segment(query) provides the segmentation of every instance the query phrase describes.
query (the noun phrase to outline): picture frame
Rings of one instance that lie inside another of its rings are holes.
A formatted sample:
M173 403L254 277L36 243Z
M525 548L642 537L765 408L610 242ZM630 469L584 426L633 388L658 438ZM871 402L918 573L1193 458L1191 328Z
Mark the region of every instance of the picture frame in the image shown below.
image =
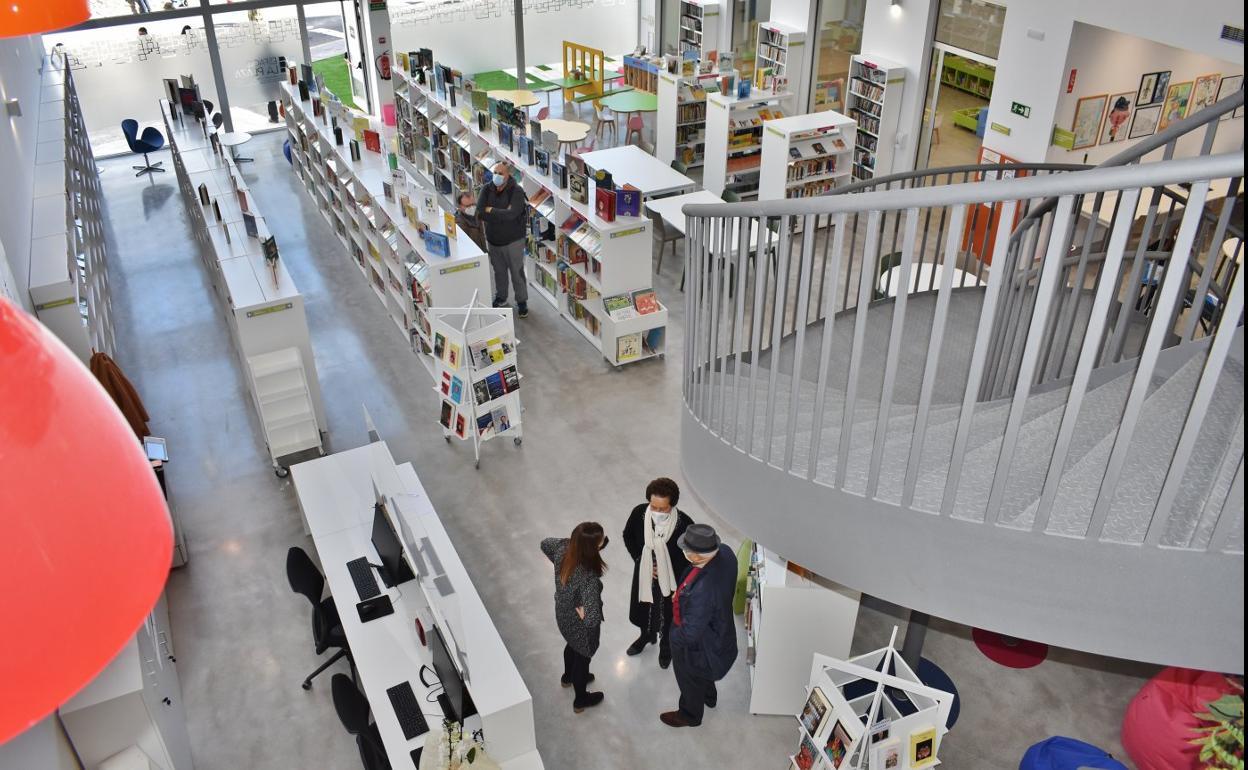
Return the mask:
M1215 102L1227 97L1237 90L1242 90L1243 86L1243 75L1233 75L1224 77L1220 81L1217 92ZM1221 116L1221 120L1228 120L1234 117L1242 117L1243 113L1243 108L1242 106L1234 111L1226 113Z
M1221 73L1214 73L1200 76L1195 79L1187 111L1187 115L1192 115L1216 103L1218 86L1221 79Z
M1128 138L1135 139L1150 136L1156 132L1161 113L1162 105L1158 104L1144 107L1137 107L1132 117Z
M1135 104L1137 108L1159 103L1164 95L1170 78L1171 71L1157 71L1143 75L1136 93Z
M1128 135L1131 115L1133 106L1132 101L1133 95L1130 91L1118 94L1111 95L1108 101L1108 112L1106 116L1100 133L1099 144L1104 145L1125 141Z
M1182 119L1186 116L1194 82L1189 80L1179 83L1171 84L1167 92L1158 126L1158 131L1163 131L1172 123Z
M1099 137L1102 124L1109 98L1107 93L1094 96L1082 97L1077 102L1071 130L1075 135L1071 149L1076 150L1095 146Z

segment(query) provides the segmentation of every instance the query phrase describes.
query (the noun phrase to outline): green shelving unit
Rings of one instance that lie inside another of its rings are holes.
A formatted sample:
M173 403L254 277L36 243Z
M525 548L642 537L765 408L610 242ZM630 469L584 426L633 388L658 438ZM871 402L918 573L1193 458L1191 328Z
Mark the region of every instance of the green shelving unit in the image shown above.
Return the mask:
M965 59L952 54L947 54L943 61L941 80L943 84L985 99L990 99L995 75L995 68Z

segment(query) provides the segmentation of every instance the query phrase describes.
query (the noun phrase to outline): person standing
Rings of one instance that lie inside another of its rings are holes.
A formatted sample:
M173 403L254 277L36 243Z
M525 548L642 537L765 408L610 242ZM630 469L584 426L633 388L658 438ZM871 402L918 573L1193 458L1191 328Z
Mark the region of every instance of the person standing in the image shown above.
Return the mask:
M634 656L640 654L648 644L659 642L659 666L665 670L672 662L669 638L672 616L672 596L677 586L677 580L689 566L677 542L692 522L688 515L676 508L679 498L679 487L672 479L663 477L652 480L645 490L649 504L638 505L632 511L623 530L624 544L635 564L630 597L629 620L640 630L640 635L627 649L627 655Z
M461 193L457 202L456 221L458 227L463 230L477 246L484 250L487 248L483 235L481 224L477 217L476 202L471 193L466 191Z
M528 316L527 301L528 294L523 265L526 231L526 199L523 191L515 180L509 162L501 161L493 167L492 178L482 188L477 201L476 215L484 226L488 252L494 275L495 291L493 307L503 307L507 304L509 278L515 293L519 318Z
M601 597L602 589L601 577L607 568L600 554L609 542L601 525L595 522L583 522L575 527L570 538L546 538L541 543L541 550L554 565L556 623L565 641L562 686L575 688L574 713L600 704L604 698L603 692L589 692L587 686L595 678L589 671L591 660L599 645L601 624L604 620Z
M679 709L660 714L661 722L673 727L697 726L702 723L705 707L715 707L717 700L716 682L726 676L737 656L737 638L732 606L736 583L737 563L732 550L723 544L713 528L705 524L690 524L677 543L692 566L684 574L673 598L673 618L670 636L675 677L680 690Z

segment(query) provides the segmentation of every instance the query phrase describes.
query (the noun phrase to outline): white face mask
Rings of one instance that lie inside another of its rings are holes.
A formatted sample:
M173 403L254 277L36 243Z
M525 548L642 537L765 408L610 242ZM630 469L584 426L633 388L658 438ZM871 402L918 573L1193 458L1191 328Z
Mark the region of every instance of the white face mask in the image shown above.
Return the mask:
M474 205L464 207L463 211L464 211L465 215L470 216L475 216L476 212L476 206Z
M650 513L654 521L657 526L665 526L672 516L671 512L660 512L651 508Z

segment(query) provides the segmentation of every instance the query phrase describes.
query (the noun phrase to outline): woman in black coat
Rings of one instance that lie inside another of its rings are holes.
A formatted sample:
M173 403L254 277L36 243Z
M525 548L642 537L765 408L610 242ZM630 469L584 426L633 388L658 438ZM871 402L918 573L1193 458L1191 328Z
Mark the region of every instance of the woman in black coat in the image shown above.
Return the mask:
M657 478L647 486L646 493L649 503L635 507L628 518L623 534L624 543L634 562L634 569L630 592L630 621L640 629L640 635L627 650L628 655L639 655L649 643L659 642L659 665L666 670L672 659L668 638L672 615L672 595L679 580L689 564L676 542L692 522L690 517L676 508L679 498L679 486L670 478Z
M602 575L606 568L600 554L608 540L601 525L595 522L583 522L575 527L570 538L547 538L542 541L541 549L554 565L556 623L565 641L562 685L575 687L574 712L578 713L603 701L604 693L587 691L588 684L594 677L589 671L591 660L599 646L600 626L604 620L602 604Z

